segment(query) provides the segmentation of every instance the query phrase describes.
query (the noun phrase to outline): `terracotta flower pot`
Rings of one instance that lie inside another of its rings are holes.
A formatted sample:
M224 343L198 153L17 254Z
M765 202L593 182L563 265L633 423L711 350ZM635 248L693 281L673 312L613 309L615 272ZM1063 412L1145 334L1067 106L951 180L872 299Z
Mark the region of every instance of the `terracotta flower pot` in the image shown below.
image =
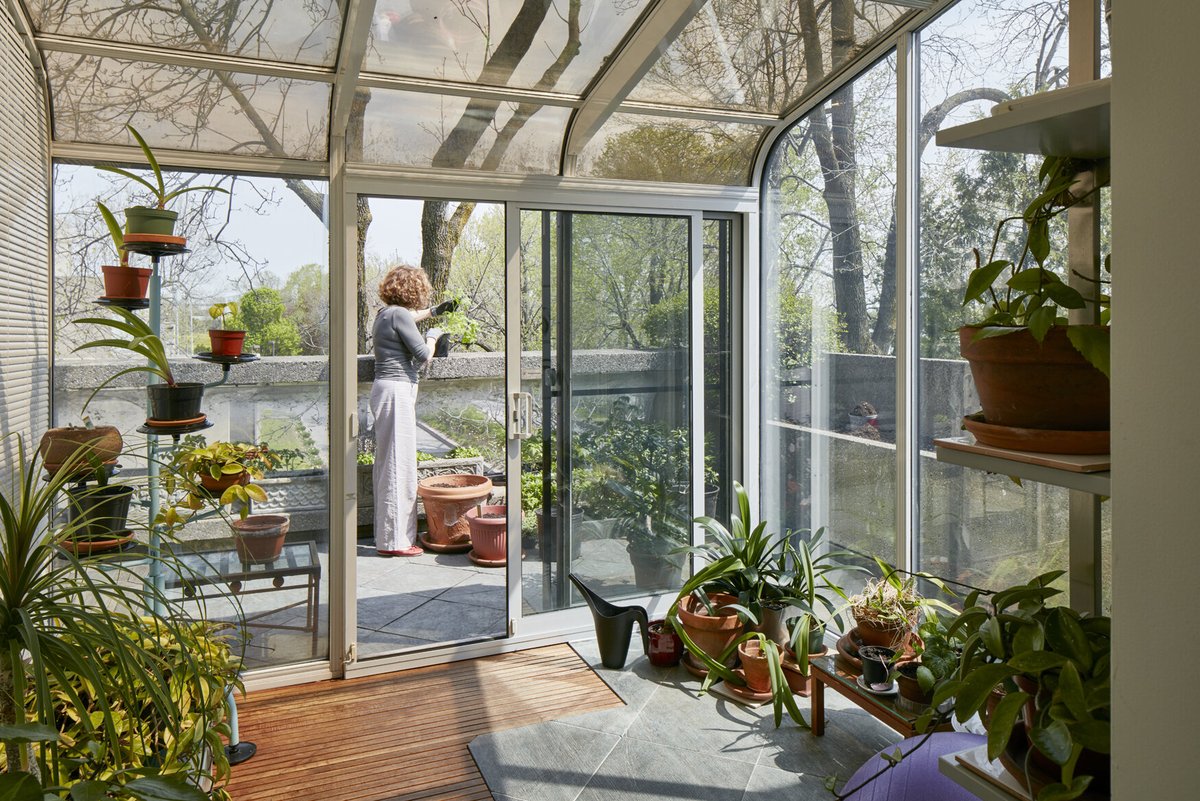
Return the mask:
M678 611L679 620L690 640L707 655L715 660L743 633L744 625L735 611L722 608L737 601L734 596L722 593L714 593L707 596L714 607L715 615L709 615L702 605L692 596L685 597L679 604Z
M235 537L235 547L240 559L244 564L273 562L281 553L290 524L290 518L285 515L251 515L243 519L234 519L231 524Z
M862 645L867 646L875 645L890 648L898 652L904 652L912 636L913 624L897 623L883 623L864 618L856 618L857 624L856 628Z
M245 485L249 482L250 477L248 473L243 472L235 474L224 474L218 478L214 478L208 474L200 474L199 478L201 486L210 493L218 496L231 486L238 485Z
M757 639L752 639L742 643L738 647L738 652L747 686L752 691L758 693L768 692L772 690L768 656ZM775 648L778 654L779 647L776 643L769 641L768 648Z
M682 640L670 625L664 620L655 620L648 624L649 649L648 654L650 663L657 667L671 667L678 664L683 654L684 648Z
M427 477L418 482L417 493L424 503L428 531L423 543L434 551L467 550L471 547L470 530L466 512L488 498L492 490L492 482L485 476L470 474L453 474Z
M470 532L470 538L474 554L482 561L502 561L507 559L507 514L505 505L482 505L477 511L473 510L466 515Z
M149 283L153 270L148 268L138 268L115 265L103 265L102 269L104 289L104 297L111 299L146 299Z
M782 666L785 679L792 692L803 697L809 697L813 688L813 681L810 667L808 676L803 673L794 653L791 649L784 647L782 659ZM808 654L809 658L826 654L829 650L822 646L819 650Z
M975 341L976 327L959 328L961 354L969 362L986 421L991 424L1036 429L1098 431L1110 429L1109 379L1085 359L1070 342L1064 326L1053 326L1039 344L1027 330ZM1108 326L1095 326L1107 336Z
M926 707L932 702L932 693L927 693L922 690L915 671L921 662L915 660L902 661L896 665L896 679L900 696L912 703L916 707Z
M209 329L209 333L211 345L211 352L213 356L237 357L242 353L246 332L242 330Z
M123 449L123 440L119 430L113 426L98 426L91 429L71 426L49 429L41 438L39 449L44 468L51 473L57 472L68 458L85 444L101 463L111 463L117 459ZM81 454L79 461L80 470L93 470L91 462Z

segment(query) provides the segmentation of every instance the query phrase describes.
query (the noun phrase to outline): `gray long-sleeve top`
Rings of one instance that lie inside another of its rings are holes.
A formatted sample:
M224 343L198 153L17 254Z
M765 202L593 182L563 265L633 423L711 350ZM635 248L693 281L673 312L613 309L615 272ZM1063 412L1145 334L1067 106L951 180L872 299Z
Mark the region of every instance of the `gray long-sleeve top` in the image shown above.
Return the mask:
M419 369L430 358L430 349L416 326L411 310L401 306L386 306L378 312L373 327L373 337L375 360L375 380L406 380L414 384L419 381Z

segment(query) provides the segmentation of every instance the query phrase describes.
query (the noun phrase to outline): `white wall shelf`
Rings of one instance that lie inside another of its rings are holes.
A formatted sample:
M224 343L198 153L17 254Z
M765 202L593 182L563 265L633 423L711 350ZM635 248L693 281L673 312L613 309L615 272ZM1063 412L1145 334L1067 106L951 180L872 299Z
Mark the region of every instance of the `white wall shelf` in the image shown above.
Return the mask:
M1036 453L1004 449L980 444L968 438L934 439L937 459L942 462L1082 491L1101 496L1110 496L1110 459L1109 455L1095 456L1080 456Z
M1095 159L1108 157L1110 152L1110 79L1106 78L1001 103L988 118L938 131L936 141L938 146Z

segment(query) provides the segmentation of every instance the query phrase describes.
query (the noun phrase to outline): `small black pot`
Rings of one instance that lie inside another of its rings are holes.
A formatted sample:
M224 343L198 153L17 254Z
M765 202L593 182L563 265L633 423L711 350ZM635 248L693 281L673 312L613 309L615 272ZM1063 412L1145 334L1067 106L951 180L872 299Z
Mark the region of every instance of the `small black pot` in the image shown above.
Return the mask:
M891 661L895 655L895 650L882 646L865 646L859 649L859 655L861 659L863 668L863 683L869 687L874 685L887 684L889 680Z
M150 418L159 421L191 420L200 416L204 387L204 383L188 382L172 386L165 384L152 384L147 387L151 410Z
M124 485L68 487L68 520L72 527L71 538L75 540L97 540L109 538L114 534L126 530L126 523L134 489Z

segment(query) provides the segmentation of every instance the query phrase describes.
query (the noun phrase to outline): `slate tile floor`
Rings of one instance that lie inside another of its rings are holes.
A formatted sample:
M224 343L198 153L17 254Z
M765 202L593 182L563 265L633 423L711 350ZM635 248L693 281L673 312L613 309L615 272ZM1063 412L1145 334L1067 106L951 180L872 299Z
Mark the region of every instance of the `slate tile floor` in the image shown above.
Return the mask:
M844 781L872 754L901 737L837 695L827 692L827 734L819 739L787 720L776 730L769 705L751 709L714 695L698 696L699 683L682 668L658 669L648 664L635 637L625 670L614 671L601 667L594 639L571 644L627 704L623 707L480 736L470 744L471 751L496 801L750 801L786 799L829 801L824 779L834 774ZM797 699L807 715L808 699Z

